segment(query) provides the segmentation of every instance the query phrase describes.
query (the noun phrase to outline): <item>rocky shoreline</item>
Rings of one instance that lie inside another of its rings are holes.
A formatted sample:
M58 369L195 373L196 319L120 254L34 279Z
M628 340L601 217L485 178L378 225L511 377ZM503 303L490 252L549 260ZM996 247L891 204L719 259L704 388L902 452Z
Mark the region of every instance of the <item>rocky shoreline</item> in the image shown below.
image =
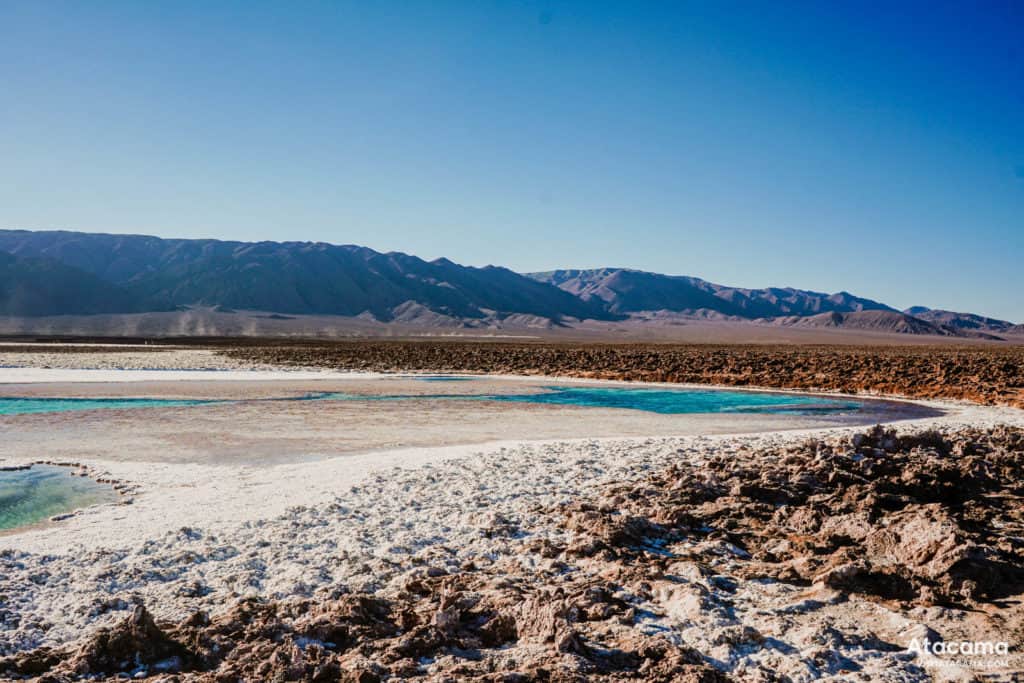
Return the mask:
M121 607L121 620L75 644L36 648L0 659L0 672L52 681L132 675L168 681L319 680L539 681L626 680L678 681L856 679L971 680L974 671L906 652L911 638L1007 640L1017 658L1006 670L986 672L1006 680L1022 670L1024 556L1024 428L950 427L899 432L880 428L803 438L734 439L697 457L667 458L666 443L638 445L648 459L632 457L633 478L610 477L589 495L481 509L474 516L475 541L456 546L429 544L413 559L385 553L383 567L366 567L380 582L375 589L355 581L325 587L314 596L273 599L241 596L225 610L197 610L174 622L150 616L162 606L141 601ZM435 486L454 484L446 468L418 472ZM314 532L308 512L291 517L292 527ZM409 477L378 486L410 487Z
M606 344L470 342L463 341L413 342L361 341L299 344L276 343L224 346L220 352L237 361L275 365L387 372L423 371L582 377L601 379L706 384L897 395L928 399L963 399L987 405L1008 405L1024 408L1024 346L883 346Z

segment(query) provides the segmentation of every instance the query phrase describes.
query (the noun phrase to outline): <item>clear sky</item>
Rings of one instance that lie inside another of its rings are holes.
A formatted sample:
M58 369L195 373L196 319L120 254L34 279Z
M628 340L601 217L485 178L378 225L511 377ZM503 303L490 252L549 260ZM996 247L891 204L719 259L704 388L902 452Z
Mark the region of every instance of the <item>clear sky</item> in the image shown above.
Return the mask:
M702 277L727 284L852 291L900 307L918 304L978 312L1024 323L1024 2L837 3L402 1L386 2L65 2L3 0L0 11L0 226L257 240L321 240L530 271L566 267L621 266Z

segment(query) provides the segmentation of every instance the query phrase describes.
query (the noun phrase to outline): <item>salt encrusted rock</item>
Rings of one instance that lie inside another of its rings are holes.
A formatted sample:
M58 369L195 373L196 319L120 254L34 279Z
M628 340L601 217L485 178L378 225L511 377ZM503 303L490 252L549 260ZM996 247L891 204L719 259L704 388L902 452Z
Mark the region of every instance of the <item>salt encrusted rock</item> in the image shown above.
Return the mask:
M857 674L867 679L892 670L906 681L925 678L905 650L904 624L942 619L950 629L968 620L989 628L1019 628L1019 613L1007 597L1023 591L1020 504L1024 476L1024 430L1002 428L904 436L878 429L864 433L856 449L848 436L737 454L731 447L708 453L698 462L672 455L671 464L588 491L581 501L519 511L517 538L482 535L474 517L454 514L444 519L465 526L466 549L437 543L410 553L379 556L342 549L313 509L291 514L281 526L323 552L304 555L289 582L311 586L309 558L349 563L375 585L371 594L361 589L361 578L321 587L312 598L226 600L211 617L199 612L178 624L155 623L141 607L98 639L62 651L39 649L0 661L2 673L68 675L70 662L100 662L108 676L181 668L184 680L380 680L405 676L433 680L656 680L725 680L724 668L741 680ZM102 580L181 571L192 564L182 545L203 556L206 571L222 563L234 571L257 558L234 537L184 532L150 544L121 568L121 557L89 558ZM0 569L21 576L28 590L37 568L22 557L3 554ZM55 564L45 587L67 580ZM446 493L439 489L436 514L443 514ZM367 485L388 492L384 478ZM478 472L449 474L472 481ZM286 545L266 552L294 552ZM213 551L238 546L238 553Z
M127 618L114 628L100 630L74 651L60 669L77 675L106 674L134 669L143 666L174 659L182 662L195 660L184 646L168 637L156 624L144 606L138 604Z

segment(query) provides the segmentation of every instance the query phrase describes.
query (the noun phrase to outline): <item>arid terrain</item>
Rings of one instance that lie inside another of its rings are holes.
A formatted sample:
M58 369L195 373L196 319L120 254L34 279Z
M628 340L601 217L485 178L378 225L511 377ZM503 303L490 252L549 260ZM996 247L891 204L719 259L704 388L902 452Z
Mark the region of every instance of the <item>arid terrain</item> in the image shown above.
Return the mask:
M389 372L400 371L465 372L583 377L621 380L709 384L903 395L912 397L964 399L984 404L1024 407L1024 346L985 345L875 346L664 344L531 344L494 342L344 342L297 345L251 345L228 348L224 354L236 359L275 364Z
M35 461L31 443L41 443L52 462L65 459L119 483L134 504L86 510L59 525L0 538L0 676L53 683L133 677L167 683L249 681L603 681L1018 680L1024 673L1024 352L1018 347L992 345L871 347L386 342L333 343L206 340L165 346L4 345L0 354L11 392L26 396L195 396L246 400L232 405L0 419L11 435L10 465ZM430 384L387 372L493 374L445 391L494 391L512 375L709 384L911 396L921 412L889 415L890 426L846 425L816 418L745 416L734 429L694 415L695 432L665 416L610 410L575 416L567 409L443 406L424 403L322 406L281 400L315 386L349 392L384 380L390 389L430 393ZM1004 643L1007 655L963 658L910 649L924 641Z
M397 372L446 372L554 376L633 381L703 384L894 395L921 398L963 399L983 404L1024 407L1024 344L907 344L905 339L890 344L664 343L514 342L476 339L324 341L241 338L202 338L155 340L121 339L118 344L130 344L130 354L147 354L182 349L208 349L217 353L206 362L212 370L235 360L247 367L321 368L348 371ZM0 353L55 358L62 354L89 355L101 362L104 339L86 337L69 342L55 339L33 344L17 337L0 346ZM117 353L117 362L123 363L124 352ZM135 365L145 368L144 355Z
M604 485L577 500L532 511L529 519L495 513L482 518L475 531L491 552L475 557L460 552L394 569L387 588L367 592L340 585L315 597L278 600L241 599L214 615L201 610L176 623L157 624L140 601L123 621L67 648L39 648L0 660L0 670L53 682L126 671L165 681L334 680L527 681L642 680L650 681L805 680L834 677L849 680L974 680L971 668L944 664L940 658L907 658L907 640L1004 641L1018 654L1024 635L1020 598L1024 591L1024 518L1021 513L1024 433L1019 427L899 434L881 429L772 448L741 448L698 462L681 462L634 481ZM1007 681L1022 670L1017 658L986 673Z

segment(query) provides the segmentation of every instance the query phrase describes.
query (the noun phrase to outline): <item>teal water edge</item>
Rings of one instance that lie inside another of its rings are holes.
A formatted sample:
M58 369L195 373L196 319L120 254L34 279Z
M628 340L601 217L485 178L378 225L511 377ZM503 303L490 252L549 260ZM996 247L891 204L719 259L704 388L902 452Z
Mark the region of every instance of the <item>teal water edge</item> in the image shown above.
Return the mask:
M118 495L111 486L98 483L87 477L75 476L66 468L34 464L30 469L10 471L0 471L0 532L45 521L56 515L64 514L92 505L117 501Z
M825 399L821 397L753 392L684 389L674 390L632 388L599 388L549 387L547 392L528 395L496 395L493 400L593 407L633 409L662 414L682 414L736 412L811 412L852 410L860 407L858 403Z
M664 414L741 413L819 414L856 410L862 406L857 402L794 394L696 389L662 389L615 387L575 387L549 386L538 392L515 394L377 394L318 393L296 399L255 399L259 401L290 400L340 400L363 401L424 400L462 400L546 404L588 407L628 409ZM102 409L123 409L153 407L178 407L222 403L226 401L129 398L9 398L0 398L0 416ZM471 378L435 376L421 378L432 382L455 381Z
M828 399L814 396L717 390L580 387L551 386L540 392L519 394L484 394L480 395L448 394L416 395L412 394L370 395L331 393L309 396L315 400L465 400L547 404L590 407L627 409L664 414L745 413L813 414L842 412L860 409L861 404L852 401Z
M111 398L36 398L0 397L0 415L12 415L101 409L120 409L154 407L178 407L214 403L214 401L196 400L177 400L134 398L115 399Z
M427 375L425 376L415 376L414 379L427 382L447 382L470 381L476 379L475 377L465 376Z

